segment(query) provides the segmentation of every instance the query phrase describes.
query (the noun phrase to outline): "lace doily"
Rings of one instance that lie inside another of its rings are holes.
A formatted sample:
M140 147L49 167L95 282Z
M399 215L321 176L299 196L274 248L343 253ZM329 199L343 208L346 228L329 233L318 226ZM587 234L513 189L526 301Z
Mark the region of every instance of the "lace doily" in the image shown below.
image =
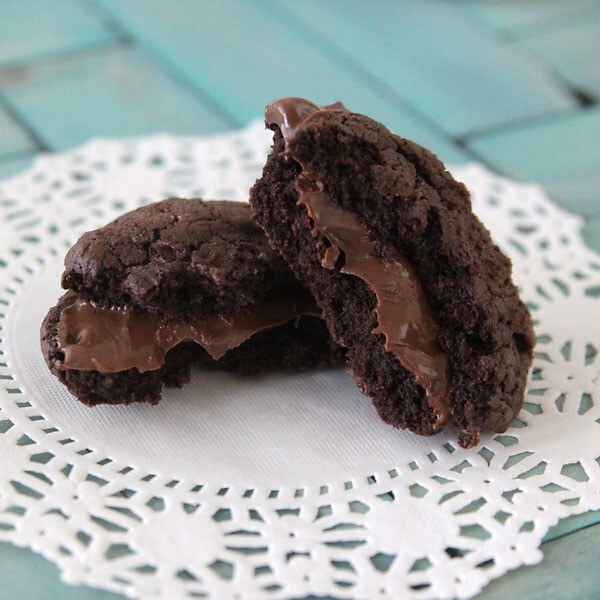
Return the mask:
M344 370L249 378L195 370L192 383L180 390L168 390L159 406L104 406L89 410L74 400L46 368L39 349L39 326L46 311L57 300L64 253L83 231L96 228L126 210L172 195L246 200L248 189L259 173L272 140L259 122L241 131L204 139L158 136L134 140L99 140L67 153L40 157L29 171L0 184L0 222L2 228L0 310L0 539L30 547L58 564L64 580L114 590L135 598L281 599L312 594L351 598L468 598L509 569L541 561L541 538L559 518L600 507L600 357L600 257L585 246L578 232L582 221L553 205L538 186L513 183L473 164L453 171L471 190L476 211L514 262L514 276L535 318L538 342L524 409L505 434L483 436L480 446L467 452L456 445L456 430L425 439L384 425Z

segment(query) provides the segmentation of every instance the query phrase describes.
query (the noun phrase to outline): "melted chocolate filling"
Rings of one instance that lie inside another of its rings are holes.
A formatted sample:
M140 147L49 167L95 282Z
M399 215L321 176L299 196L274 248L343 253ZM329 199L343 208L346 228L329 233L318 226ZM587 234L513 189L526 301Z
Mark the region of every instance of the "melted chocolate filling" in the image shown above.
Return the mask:
M320 316L320 312L310 297L281 297L253 305L234 315L210 314L187 320L165 320L155 313L137 311L127 307L111 308L98 306L80 297L75 297L73 303L63 310L57 326L58 347L64 354L61 368L87 371L96 370L102 373L112 373L134 368L141 372L158 369L162 366L167 352L182 342L191 341L201 345L216 361L259 331L285 324L295 318L307 315Z
M302 98L283 98L267 106L265 113L267 126L279 127L285 142L285 154L300 164L303 170L295 182L299 205L305 206L313 224L313 231L327 239L330 245L326 250L321 263L324 268L333 270L339 258L343 255L342 273L356 276L366 282L376 295L377 303L375 310L379 323L372 333L385 335L385 350L392 353L404 367L415 375L416 381L425 390L427 398L437 417L436 428L443 426L453 414L447 394L448 389L447 360L437 344L438 328L424 293L421 283L412 266L395 248L389 248L385 258L381 257L368 231L351 212L343 210L333 203L327 193L325 184L316 174L309 172L305 164L289 150L290 142L299 129L319 115L328 112L348 112L341 103L320 107Z

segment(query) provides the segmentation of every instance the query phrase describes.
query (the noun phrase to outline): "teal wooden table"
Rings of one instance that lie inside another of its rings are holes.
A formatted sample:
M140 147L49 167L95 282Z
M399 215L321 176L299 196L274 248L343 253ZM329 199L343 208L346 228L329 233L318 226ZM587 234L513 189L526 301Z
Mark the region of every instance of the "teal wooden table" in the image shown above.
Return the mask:
M221 0L212 2L193 0L1 0L0 11L0 178L26 168L37 153L71 148L93 136L130 136L157 132L204 134L240 126L261 115L265 103L284 95L302 95L323 104L342 99L348 106L382 121L398 133L433 149L444 161L457 164L477 159L503 175L543 183L554 201L585 217L584 239L600 251L600 2L596 0L521 0L492 2L437 0ZM600 598L600 513L589 513L563 521L546 535L542 565L522 568L490 584L479 599ZM70 587L60 583L56 567L31 552L0 543L0 597L10 599L115 599L121 596L83 587Z

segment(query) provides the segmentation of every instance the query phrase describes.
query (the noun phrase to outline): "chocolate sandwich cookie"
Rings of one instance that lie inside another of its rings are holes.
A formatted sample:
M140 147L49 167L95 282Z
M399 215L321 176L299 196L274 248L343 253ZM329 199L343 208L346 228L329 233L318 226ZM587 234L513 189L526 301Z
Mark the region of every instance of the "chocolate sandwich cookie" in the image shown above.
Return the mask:
M236 202L170 199L129 212L103 228L84 234L66 255L62 285L69 290L49 312L41 327L41 348L51 372L84 404L146 402L155 403L160 399L162 383L172 388L189 381L191 364L246 373L283 369L294 370L336 364L343 360L343 352L332 340L311 295L300 286L281 257L269 247L262 231L250 220L250 205Z
M341 103L321 107L301 98L282 98L266 108L266 125L274 131L274 145L261 176L250 193L254 217L264 230L272 247L280 252L300 281L312 292L334 339L347 349L348 368L362 392L371 397L381 418L394 426L430 436L452 422L462 430L458 440L465 448L477 445L480 431L503 432L522 407L526 378L531 361L534 336L530 316L511 280L511 262L492 242L489 232L472 213L469 193L431 152L390 132L384 126L363 115L349 112Z

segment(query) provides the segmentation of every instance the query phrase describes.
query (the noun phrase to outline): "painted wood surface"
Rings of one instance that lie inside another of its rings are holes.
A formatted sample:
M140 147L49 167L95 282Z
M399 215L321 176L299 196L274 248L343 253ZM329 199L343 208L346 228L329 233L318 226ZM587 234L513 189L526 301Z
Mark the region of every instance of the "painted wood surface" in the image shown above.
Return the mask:
M0 72L0 86L6 98L19 109L20 113L51 148L59 150L77 145L94 136L127 136L140 135L149 131L167 130L173 133L199 134L227 130L232 126L215 111L173 83L167 73L146 58L139 49L115 46L100 52L86 53L82 56L72 56L60 61L38 61L22 68Z
M72 0L4 0L0 4L0 66L15 64L25 64L36 57L51 54L59 54L70 50L77 51L83 47L105 43L114 37L106 25L83 3Z
M365 0L175 0L0 0L0 178L27 167L37 152L69 148L93 136L141 135L158 131L204 134L240 126L261 115L264 104L281 95L305 95L321 103L341 99L351 108L381 120L398 133L435 150L445 162L462 163L477 158L507 176L542 182L555 200L568 209L585 216L584 237L600 251L600 2L594 0L499 0L495 2L432 0L379 0L375 3ZM599 598L600 513L589 513L563 521L546 535L544 562L540 566L520 569L491 584L479 598L489 600L500 598ZM72 588L59 583L56 568L31 552L0 543L0 579L9 598L108 600L118 596L82 587Z
M8 590L11 595L2 595L3 600L123 600L123 596L85 586L73 586L61 584L58 579L59 573L57 567L52 563L26 549L2 542L0 546L0 571L2 583L2 594L6 594Z
M558 31L547 31L537 34L533 33L521 42L526 47L545 62L551 64L556 73L576 87L584 92L596 95L600 93L600 3L594 11L588 11L577 20L573 19L569 25Z
M10 158L11 155L34 149L35 147L27 134L11 116L4 110L0 109L0 165L3 158Z
M33 154L26 153L20 154L10 155L1 159L0 162L0 180L11 176L25 169L31 165L33 158Z
M376 77L378 81L453 136L460 136L504 123L570 109L574 106L574 99L533 60L466 21L458 3L415 0L405 2L383 1L378 3L375 11L369 2L337 0L326 2L307 0L300 3L286 0L282 3L290 13L281 17L291 30L297 22L306 23ZM275 9L271 0L261 0L260 5L274 13Z
M246 123L262 114L264 107L270 100L286 95L306 96L324 104L342 98L346 105L359 112L368 112L394 129L431 147L451 162L465 162L467 155L433 127L415 118L413 112L389 94L382 94L380 89L359 77L352 65L325 51L301 28L283 25L278 18L278 4L271 3L268 8L248 1L240 11L240 3L233 0L223 0L218 3L201 3L190 0L179 4L184 10L173 12L163 1L144 2L144 10L140 10L139 3L102 0L102 4L119 17L142 44L181 69L181 74L198 89L210 94L238 123ZM202 28L202 34L198 35L198 24L211 24Z
M514 598L532 600L600 600L600 546L597 526L581 530L575 535L565 536L544 545L544 561L538 565L519 569L502 578L492 581L482 593L478 596L478 600L505 600Z
M501 2L465 2L462 8L465 14L476 18L480 24L485 25L499 32L506 33L508 37L513 38L536 32L560 29L569 25L574 21L580 21L586 18L590 11L595 11L599 8L597 0L573 0L544 2L542 10L539 2L513 0Z
M600 104L554 118L536 121L517 127L510 127L472 140L468 145L491 166L513 177L523 177L523 173L527 173L527 178L547 185L557 184L556 190L562 190L561 185L569 184L564 190L569 196L561 194L561 203L572 210L588 216L600 215L600 201L599 188L594 185L600 174Z

